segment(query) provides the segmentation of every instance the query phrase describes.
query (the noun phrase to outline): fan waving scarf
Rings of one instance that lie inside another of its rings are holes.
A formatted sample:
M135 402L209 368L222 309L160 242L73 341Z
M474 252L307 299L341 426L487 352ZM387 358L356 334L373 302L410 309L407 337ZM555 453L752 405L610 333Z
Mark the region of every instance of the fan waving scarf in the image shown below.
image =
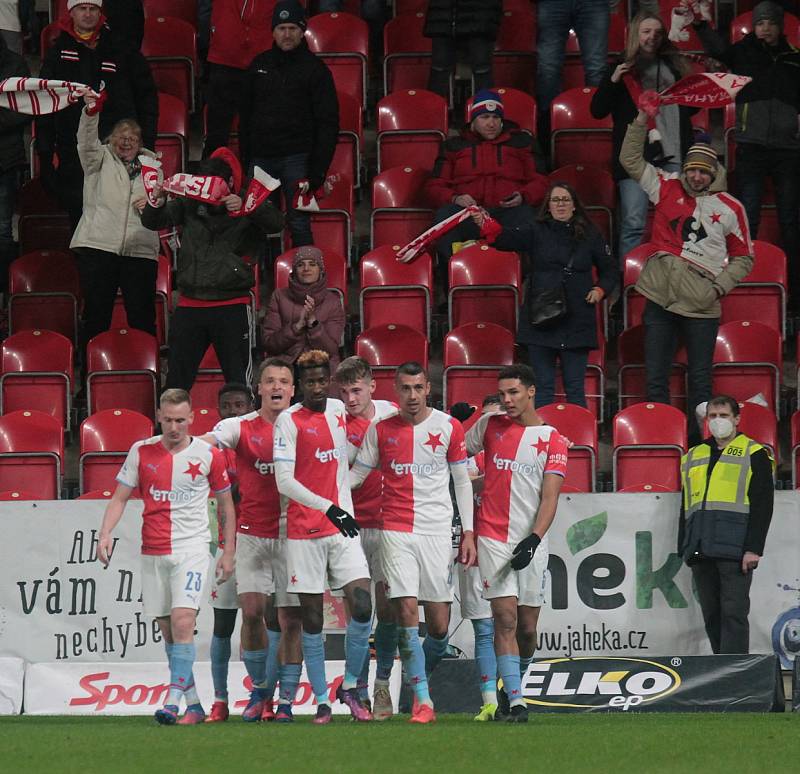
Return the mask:
M55 113L78 102L87 91L92 92L85 84L67 81L43 79L28 77L13 77L0 80L0 106L17 112L36 116Z
M667 105L672 104L702 108L719 108L733 102L738 92L752 80L750 77L728 73L696 73L688 76L680 80L659 94L658 103Z

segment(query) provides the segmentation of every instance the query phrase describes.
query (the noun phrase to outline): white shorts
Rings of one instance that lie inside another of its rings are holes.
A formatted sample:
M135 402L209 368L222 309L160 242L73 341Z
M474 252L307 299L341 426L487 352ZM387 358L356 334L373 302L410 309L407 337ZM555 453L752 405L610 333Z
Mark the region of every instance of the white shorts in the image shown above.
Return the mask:
M457 572L459 584L460 604L462 618L472 620L492 618L491 604L482 596L483 584L479 568L475 566L466 569L463 564L459 564Z
M380 537L382 530L375 528L364 528L359 531L362 546L369 569L371 580L375 583L383 583L385 580L382 562L381 560Z
M277 607L299 607L299 600L296 595L287 593L288 578L286 568L286 539L274 538L264 538L239 533L237 537L236 560L237 594L256 593L267 595L275 594L275 603Z
M424 602L452 602L453 598L452 575L453 571L453 560L452 541L450 536L433 536L404 532L385 530L381 532L381 548L387 593L389 598L412 597Z
M546 537L538 547L530 564L521 571L514 571L509 565L515 545L479 536L477 542L479 568L483 585L483 598L488 599L503 597L516 597L520 606L541 607L544 601L545 576L549 557L548 542Z
M210 589L209 600L211 607L218 609L239 609L238 601L235 570L228 580L223 583L218 583L216 575L216 570L217 564L223 554L223 549L217 546L209 569L210 573L209 585Z
M144 614L148 617L168 617L174 608L188 608L198 610L205 599L205 590L209 573L210 555L205 545L202 549L196 549L185 552L162 555L142 555L142 593Z
M369 570L360 540L353 538L347 538L339 533L333 535L314 539L287 539L286 565L287 569L287 591L294 593L320 594L324 593L327 581L331 589L340 589L354 580L369 578Z

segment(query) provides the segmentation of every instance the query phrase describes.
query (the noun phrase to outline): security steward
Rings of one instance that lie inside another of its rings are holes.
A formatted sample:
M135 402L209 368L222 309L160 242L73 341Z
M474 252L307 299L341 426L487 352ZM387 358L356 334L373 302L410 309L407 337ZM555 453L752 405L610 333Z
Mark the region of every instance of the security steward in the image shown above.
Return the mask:
M772 516L774 499L773 460L767 449L738 431L740 415L738 402L729 396L716 396L707 403L707 419L711 437L690 449L681 461L683 497L679 524L678 551L692 571L710 644L715 654L747 654L749 650L749 595L753 572L760 562Z

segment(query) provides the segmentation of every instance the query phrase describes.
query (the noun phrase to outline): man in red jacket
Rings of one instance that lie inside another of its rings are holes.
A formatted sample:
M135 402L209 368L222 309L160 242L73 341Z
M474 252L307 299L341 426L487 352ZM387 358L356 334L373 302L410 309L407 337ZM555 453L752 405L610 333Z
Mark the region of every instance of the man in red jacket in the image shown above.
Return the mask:
M433 220L440 222L464 207L476 204L485 208L505 228L515 227L535 218L532 207L540 204L547 188L547 178L537 172L534 154L535 138L503 118L503 106L500 96L491 90L481 90L476 94L469 113L469 126L459 137L446 140L443 144L432 175L426 185L426 195L437 210ZM479 230L470 218L439 240L437 250L444 261L450 258L453 243L479 238Z

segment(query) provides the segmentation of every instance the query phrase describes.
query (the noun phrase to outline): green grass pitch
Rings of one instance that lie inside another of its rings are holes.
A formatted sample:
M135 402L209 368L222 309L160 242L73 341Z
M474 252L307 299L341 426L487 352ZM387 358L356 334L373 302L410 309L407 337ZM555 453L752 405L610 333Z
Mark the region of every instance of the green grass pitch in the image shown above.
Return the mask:
M441 716L435 726L410 726L403 715L384 723L358 724L339 717L326 727L316 727L306 717L290 725L264 724L250 725L232 717L227 723L190 727L159 727L150 718L20 717L0 719L0 766L6 772L107 772L175 772L279 772L283 774L327 772L373 773L425 772L516 772L582 772L691 773L799 772L800 764L797 750L800 720L789 714L696 714L532 715L527 725L480 724L463 715Z

